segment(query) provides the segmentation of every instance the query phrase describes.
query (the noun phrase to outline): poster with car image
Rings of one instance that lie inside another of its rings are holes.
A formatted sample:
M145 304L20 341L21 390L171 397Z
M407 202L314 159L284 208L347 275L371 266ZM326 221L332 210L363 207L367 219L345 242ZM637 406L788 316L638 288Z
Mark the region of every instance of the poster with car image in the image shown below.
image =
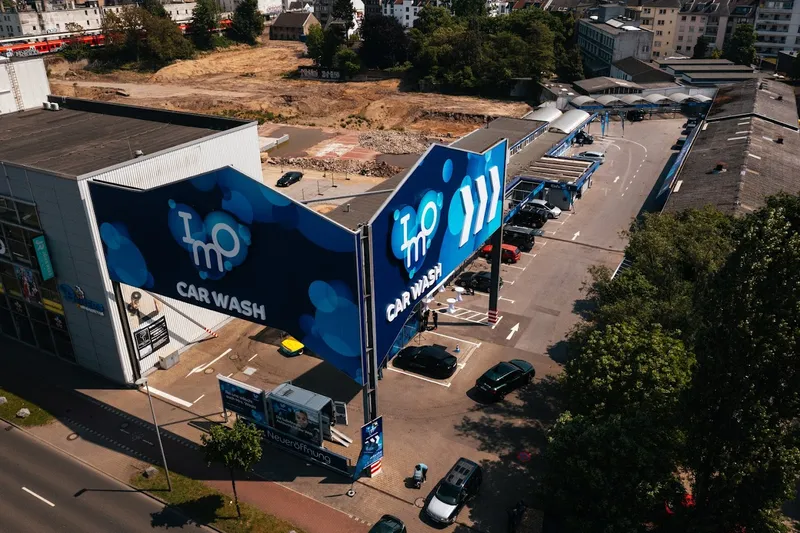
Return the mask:
M275 398L269 398L273 420L273 427L292 436L312 443L318 445L322 445L322 434L320 424L320 416L318 411L310 410L302 407L287 403Z

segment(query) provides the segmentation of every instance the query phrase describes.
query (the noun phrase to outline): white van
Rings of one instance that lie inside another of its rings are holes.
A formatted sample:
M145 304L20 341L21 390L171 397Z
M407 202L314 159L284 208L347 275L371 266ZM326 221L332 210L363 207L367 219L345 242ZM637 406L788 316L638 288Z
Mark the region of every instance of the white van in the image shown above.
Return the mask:
M561 209L555 206L544 200L539 199L535 199L530 201L528 205L532 205L540 208L547 212L549 217L554 219L559 217L561 213Z

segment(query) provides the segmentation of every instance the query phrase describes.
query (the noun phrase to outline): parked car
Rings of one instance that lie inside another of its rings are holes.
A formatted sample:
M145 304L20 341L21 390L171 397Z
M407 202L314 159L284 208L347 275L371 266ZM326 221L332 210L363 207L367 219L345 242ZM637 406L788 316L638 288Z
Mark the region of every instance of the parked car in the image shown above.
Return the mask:
M679 137L676 143L673 148L676 149L681 149L686 143L689 137L685 136L680 136L682 137Z
M605 159L604 153L595 151L585 151L578 154L578 157L595 161L597 161L601 164L603 164Z
M511 225L538 229L542 227L550 217L549 211L540 207L527 205L522 207L519 212L515 214L511 221Z
M482 480L482 468L470 459L460 458L434 489L430 498L425 507L425 512L428 517L435 522L443 524L450 524L454 522L464 505L475 496L479 491Z
M531 382L535 375L535 371L533 367L528 361L514 359L507 362L501 362L485 372L476 382L476 389L481 393L493 399L500 399L510 392Z
M277 181L276 186L279 187L286 187L300 181L303 177L303 173L298 171L291 171L286 173Z
M473 289L483 292L489 292L491 285L491 273L487 271L481 271L476 273L473 277L471 281ZM502 288L504 281L501 276L499 283L500 288Z
M501 258L503 262L511 264L516 263L521 259L521 252L518 247L510 244L502 244ZM490 258L493 250L493 245L487 244L481 250L481 254L488 259Z
M643 121L645 117L645 112L640 110L632 110L627 112L626 117L628 121L634 122L639 121Z
M508 244L516 246L522 251L529 252L535 244L535 230L530 228L512 225L509 225L504 227L503 240Z
M540 199L530 200L529 204L531 208L538 208L546 212L549 218L558 218L562 213L561 209L545 200Z
M382 517L369 531L369 533L407 533L406 525L398 518L387 514Z
M585 144L593 144L594 140L594 137L582 130L576 134L575 138L575 142L576 142L582 145Z
M453 375L457 367L457 358L446 351L443 347L435 345L427 345L423 346L409 346L401 350L394 358L393 363L395 367L436 378L446 379Z

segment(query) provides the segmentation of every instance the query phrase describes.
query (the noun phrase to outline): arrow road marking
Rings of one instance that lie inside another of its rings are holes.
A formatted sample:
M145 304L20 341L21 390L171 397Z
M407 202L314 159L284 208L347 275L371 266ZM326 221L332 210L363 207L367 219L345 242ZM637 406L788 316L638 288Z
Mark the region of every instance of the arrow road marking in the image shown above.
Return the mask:
M510 333L507 335L506 340L511 340L511 339L516 332L518 332L519 328L519 323L517 323L510 329Z
M216 358L210 362L202 365L200 365L194 368L187 374L187 378L192 374L201 372L214 363L232 351L233 350L229 348L224 352Z
M476 179L476 183L479 200L477 216L474 225L473 234L477 234L482 229L484 224L485 216L488 205L488 195L485 176L481 176Z
M23 486L22 489L24 491L35 497L45 503L52 507L55 507L55 504L37 494L31 490Z
M492 189L491 199L490 202L488 220L490 221L494 220L497 212L497 208L501 187L498 167L494 166L489 171Z
M469 186L464 186L459 189L461 196L464 209L464 224L462 228L459 247L464 246L469 239L472 219L474 212L474 203L473 203L471 190Z
M571 240L574 241L575 241L578 236L580 235L580 231L576 231Z

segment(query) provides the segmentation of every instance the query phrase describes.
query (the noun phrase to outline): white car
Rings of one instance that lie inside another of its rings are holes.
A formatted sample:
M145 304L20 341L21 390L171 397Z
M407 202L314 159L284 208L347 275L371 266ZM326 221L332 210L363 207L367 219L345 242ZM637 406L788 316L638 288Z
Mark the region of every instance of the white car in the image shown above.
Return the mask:
M547 212L549 218L555 219L559 217L562 211L559 207L555 206L544 200L539 199L535 199L530 201L528 205L534 206Z
M585 151L578 154L578 157L595 161L597 161L601 164L604 164L605 154L600 152L594 151Z

